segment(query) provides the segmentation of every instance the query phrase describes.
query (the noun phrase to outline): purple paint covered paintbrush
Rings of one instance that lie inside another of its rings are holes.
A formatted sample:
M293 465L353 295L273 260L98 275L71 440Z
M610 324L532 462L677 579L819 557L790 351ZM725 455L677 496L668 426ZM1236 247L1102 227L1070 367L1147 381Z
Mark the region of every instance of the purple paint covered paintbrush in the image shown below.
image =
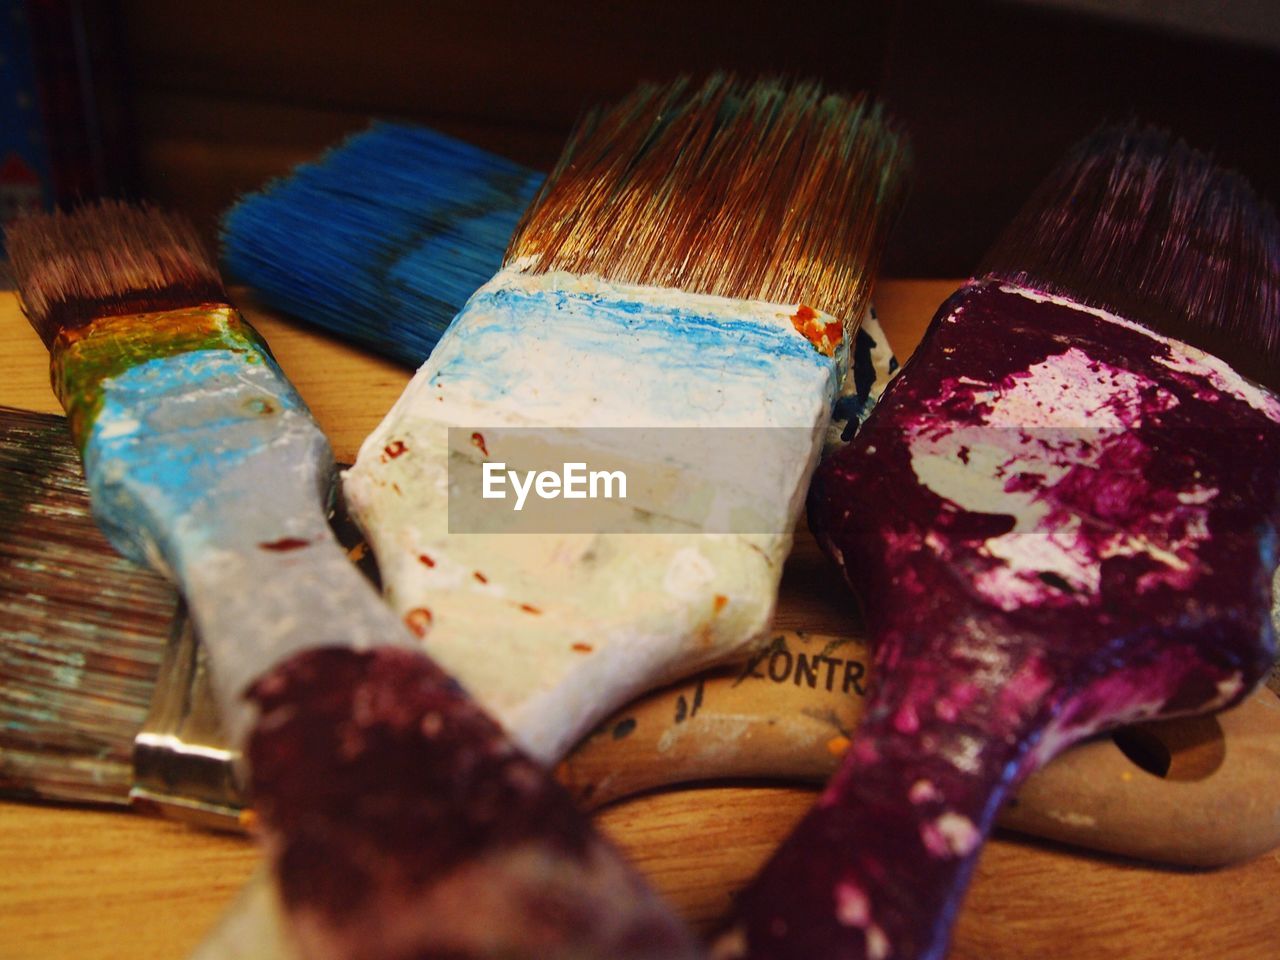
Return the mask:
M810 498L811 527L863 598L876 650L877 678L866 716L839 772L811 811L740 898L717 957L940 959L980 847L1011 788L1067 745L1123 722L1209 710L1241 699L1265 672L1275 650L1269 613L1280 507L1280 400L1237 371L1274 382L1280 315L1280 235L1274 217L1239 179L1156 132L1105 130L1081 146L1048 181L999 243L985 270L941 307L921 346L852 445L822 465Z

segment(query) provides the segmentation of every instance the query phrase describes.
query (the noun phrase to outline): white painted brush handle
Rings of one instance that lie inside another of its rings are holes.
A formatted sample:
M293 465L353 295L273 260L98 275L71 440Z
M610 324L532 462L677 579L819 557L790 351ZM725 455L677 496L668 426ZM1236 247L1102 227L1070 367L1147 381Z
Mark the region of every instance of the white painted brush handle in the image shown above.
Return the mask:
M846 364L847 339L840 324L809 308L728 300L556 274L531 276L509 268L472 298L382 424L369 437L343 483L349 507L377 556L388 602L423 635L427 651L489 708L524 747L543 760L557 759L601 717L646 689L709 665L738 657L769 628L784 558ZM489 427L591 431L616 453L648 466L648 497L634 515L668 523L642 535L607 529L535 533L460 533L451 527L450 484L460 461L499 461L504 455ZM697 531L719 504L745 490L760 522L737 532L677 533L676 519ZM681 432L739 431L736 460L663 443ZM461 452L448 446L450 426L476 441ZM681 458L678 483L664 487L654 478Z
M231 743L241 748L256 715L243 695L267 669L304 650L323 646L365 650L390 644L420 650L415 639L351 562L331 533L317 508L318 522L302 529L299 503L283 525L258 512L257 506L272 506L271 496L254 500L254 508L236 510L246 499L229 502L223 517L243 523L247 537L228 538L208 545L203 561L188 573L183 585L191 614L208 646L219 705Z
M254 709L243 697L249 685L272 666L304 648L332 645L361 648L389 644L416 646L415 639L381 601L333 538L325 514L334 470L330 446L303 403L259 341L243 336L241 348L197 349L149 360L101 381L101 405L85 443L84 457L95 515L117 547L169 574L180 588L209 653L215 692L232 743L239 749L252 722ZM244 326L229 308L211 308L212 314L237 331Z

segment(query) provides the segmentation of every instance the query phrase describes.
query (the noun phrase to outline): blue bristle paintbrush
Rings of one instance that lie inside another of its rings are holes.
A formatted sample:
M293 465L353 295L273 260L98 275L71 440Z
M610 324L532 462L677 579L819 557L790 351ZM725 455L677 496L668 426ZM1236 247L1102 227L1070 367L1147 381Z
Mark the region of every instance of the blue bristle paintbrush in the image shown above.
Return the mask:
M216 698L234 746L243 748L250 790L286 917L305 957L686 957L695 951L681 926L560 790L431 660L345 556L324 515L334 469L327 441L259 337L228 302L220 280L189 224L156 210L108 202L70 214L31 216L12 225L6 235L27 316L50 350L52 378L83 456L96 517L119 550L171 576L180 587L210 655Z
M223 263L229 274L253 286L265 303L415 367L424 360L463 302L500 267L504 250L516 225L542 183L542 174L428 128L380 122L237 203L223 218Z

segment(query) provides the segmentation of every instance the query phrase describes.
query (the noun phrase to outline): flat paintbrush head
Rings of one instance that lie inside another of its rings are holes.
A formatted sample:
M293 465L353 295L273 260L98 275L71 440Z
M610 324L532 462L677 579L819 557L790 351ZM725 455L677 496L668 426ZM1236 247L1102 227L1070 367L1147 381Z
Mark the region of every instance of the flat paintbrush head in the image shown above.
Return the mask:
M94 523L77 453L63 418L0 407L0 794L126 804L133 781L132 742L146 720L157 675L175 611L175 592L161 577L126 560L114 551Z
M249 284L264 303L416 368L422 363L463 303L501 268L502 254L518 221L542 182L542 174L430 129L407 124L378 122L237 202L222 218L222 262L227 275Z
M508 261L536 256L535 270L597 275L609 280L785 304L804 303L854 323L862 316L886 232L900 204L908 159L905 141L890 125L880 108L863 98L824 93L815 83L745 82L715 74L696 90L683 79L665 86L645 85L617 105L585 116L508 247Z
M1273 210L1261 201L1242 177L1217 166L1211 158L1154 129L1129 126L1104 128L1079 145L1037 190L992 249L978 275L995 277L1102 308L1219 356L1241 373L1274 388L1280 385L1280 228Z
M6 243L27 315L47 346L62 331L101 317L175 310L206 303L224 303L228 300L216 268L191 224L177 215L149 207L107 200L66 213L36 214L21 218L6 228Z

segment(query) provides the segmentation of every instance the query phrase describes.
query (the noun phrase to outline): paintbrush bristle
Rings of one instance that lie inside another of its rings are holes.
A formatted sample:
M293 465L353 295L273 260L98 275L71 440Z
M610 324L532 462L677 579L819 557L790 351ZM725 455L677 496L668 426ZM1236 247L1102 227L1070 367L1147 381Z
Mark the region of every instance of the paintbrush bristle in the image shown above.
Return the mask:
M222 256L228 275L251 285L265 303L415 367L427 357L437 340L470 295L499 270L505 245L541 182L541 174L433 130L410 125L379 122L241 200L222 219Z
M63 418L0 407L0 792L65 800L126 803L133 780L132 741L144 724L176 606L175 592L161 577L124 559L111 547L94 522L78 456Z
M67 213L35 214L21 218L6 228L6 243L27 315L47 346L62 329L74 327L100 317L178 309L202 303L221 303L227 299L217 270L191 224L177 215L151 207L106 200Z
M908 158L906 145L878 107L865 99L824 93L816 83L769 81L746 83L716 74L695 90L685 79L664 86L644 85L616 106L590 113L579 125L508 249L507 261L536 256L534 270L597 275L609 280L786 304L805 303L855 323L865 307L885 233L899 205Z
M978 275L996 277L1114 312L1221 357L1241 373L1274 387L1280 379L1280 228L1273 210L1261 201L1241 176L1216 166L1211 158L1154 129L1129 126L1104 128L1080 144L1037 190L991 251Z

